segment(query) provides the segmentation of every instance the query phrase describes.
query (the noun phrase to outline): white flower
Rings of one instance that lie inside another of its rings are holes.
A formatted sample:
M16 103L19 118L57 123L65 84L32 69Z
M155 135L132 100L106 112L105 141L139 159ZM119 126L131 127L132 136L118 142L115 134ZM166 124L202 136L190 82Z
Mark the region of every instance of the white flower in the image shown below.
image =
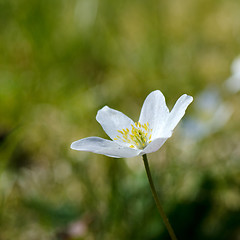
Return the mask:
M233 111L231 106L227 102L223 101L222 97L220 95L219 91L215 88L209 87L201 92L195 99L195 105L194 103L195 111L196 115L191 117L186 118L183 124L182 130L183 138L185 137L187 143L191 144L201 140L206 137L216 132L224 126L227 122L231 116Z
M238 93L236 92L240 91L240 57L237 57L233 62L231 66L232 75L226 80L225 84L228 90L233 93Z
M121 158L133 157L138 155L142 155L157 151L172 134L173 130L184 115L189 104L193 101L192 97L185 94L180 97L170 113L166 105L164 96L159 89L150 93L145 100L142 107L139 119L139 121L134 123L131 119L122 113L106 106L99 110L97 114L96 119L101 125L104 130L112 140L112 141L97 137L89 137L76 141L71 144L71 148L75 150L92 152L105 155L110 157Z

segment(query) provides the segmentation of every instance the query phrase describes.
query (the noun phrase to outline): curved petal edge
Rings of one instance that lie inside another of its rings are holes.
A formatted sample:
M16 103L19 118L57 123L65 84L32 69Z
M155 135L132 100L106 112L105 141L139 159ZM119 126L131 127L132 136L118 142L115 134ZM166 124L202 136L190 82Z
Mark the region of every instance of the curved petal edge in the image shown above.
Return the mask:
M126 147L120 145L115 142L98 137L89 137L87 138L81 139L72 143L71 146L72 149L80 151L86 151L104 155L111 157L120 158L125 158L137 156L139 154L140 150L138 150Z

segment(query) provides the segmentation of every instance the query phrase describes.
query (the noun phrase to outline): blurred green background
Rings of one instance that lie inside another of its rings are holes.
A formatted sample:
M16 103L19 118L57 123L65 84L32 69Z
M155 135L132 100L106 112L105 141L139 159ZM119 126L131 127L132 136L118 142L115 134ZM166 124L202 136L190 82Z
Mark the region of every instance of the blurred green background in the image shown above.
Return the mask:
M146 1L74 0L31 1L27 0L0 0L0 239L88 240L139 239L144 240L169 239L153 200L141 158L115 159L95 154L70 150L71 142L90 135L108 138L95 119L97 111L105 105L120 110L136 121L145 98L152 90L159 89L164 93L170 110L180 95L186 93L193 96L195 100L189 107L182 123L178 126L173 135L158 152L149 155L150 166L160 198L179 239L240 240L240 124L239 93L233 94L226 89L224 82L231 74L231 62L240 52L240 0L150 0ZM219 106L225 106L219 116L214 113ZM207 88L212 106L204 95ZM199 105L198 97L203 101L208 101ZM193 125L187 122L195 118ZM210 98L217 92L217 97ZM226 121L220 122L227 116Z

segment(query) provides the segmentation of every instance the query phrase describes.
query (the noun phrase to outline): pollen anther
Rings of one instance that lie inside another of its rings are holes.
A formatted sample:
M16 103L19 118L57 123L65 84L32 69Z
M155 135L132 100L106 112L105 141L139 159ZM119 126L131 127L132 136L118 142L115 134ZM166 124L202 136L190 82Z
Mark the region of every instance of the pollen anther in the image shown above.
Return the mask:
M131 128L133 129L129 130L128 128L120 130L116 130L120 133L120 136L115 136L117 137L113 139L115 140L119 140L132 145L129 145L130 148L141 149L145 148L150 142L152 135L151 136L152 129L149 128L149 122L142 124L139 122L135 122L134 125L132 123Z

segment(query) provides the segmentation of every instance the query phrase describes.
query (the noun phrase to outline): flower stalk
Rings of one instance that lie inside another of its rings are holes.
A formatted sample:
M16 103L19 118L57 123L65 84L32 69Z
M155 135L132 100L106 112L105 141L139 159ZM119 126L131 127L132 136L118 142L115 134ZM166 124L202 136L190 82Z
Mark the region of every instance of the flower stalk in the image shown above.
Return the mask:
M170 236L172 240L177 240L176 236L172 227L163 209L160 201L157 194L152 178L148 162L147 155L145 154L144 153L143 158L144 164L147 175L149 182L152 193L156 204L160 214L167 229Z

